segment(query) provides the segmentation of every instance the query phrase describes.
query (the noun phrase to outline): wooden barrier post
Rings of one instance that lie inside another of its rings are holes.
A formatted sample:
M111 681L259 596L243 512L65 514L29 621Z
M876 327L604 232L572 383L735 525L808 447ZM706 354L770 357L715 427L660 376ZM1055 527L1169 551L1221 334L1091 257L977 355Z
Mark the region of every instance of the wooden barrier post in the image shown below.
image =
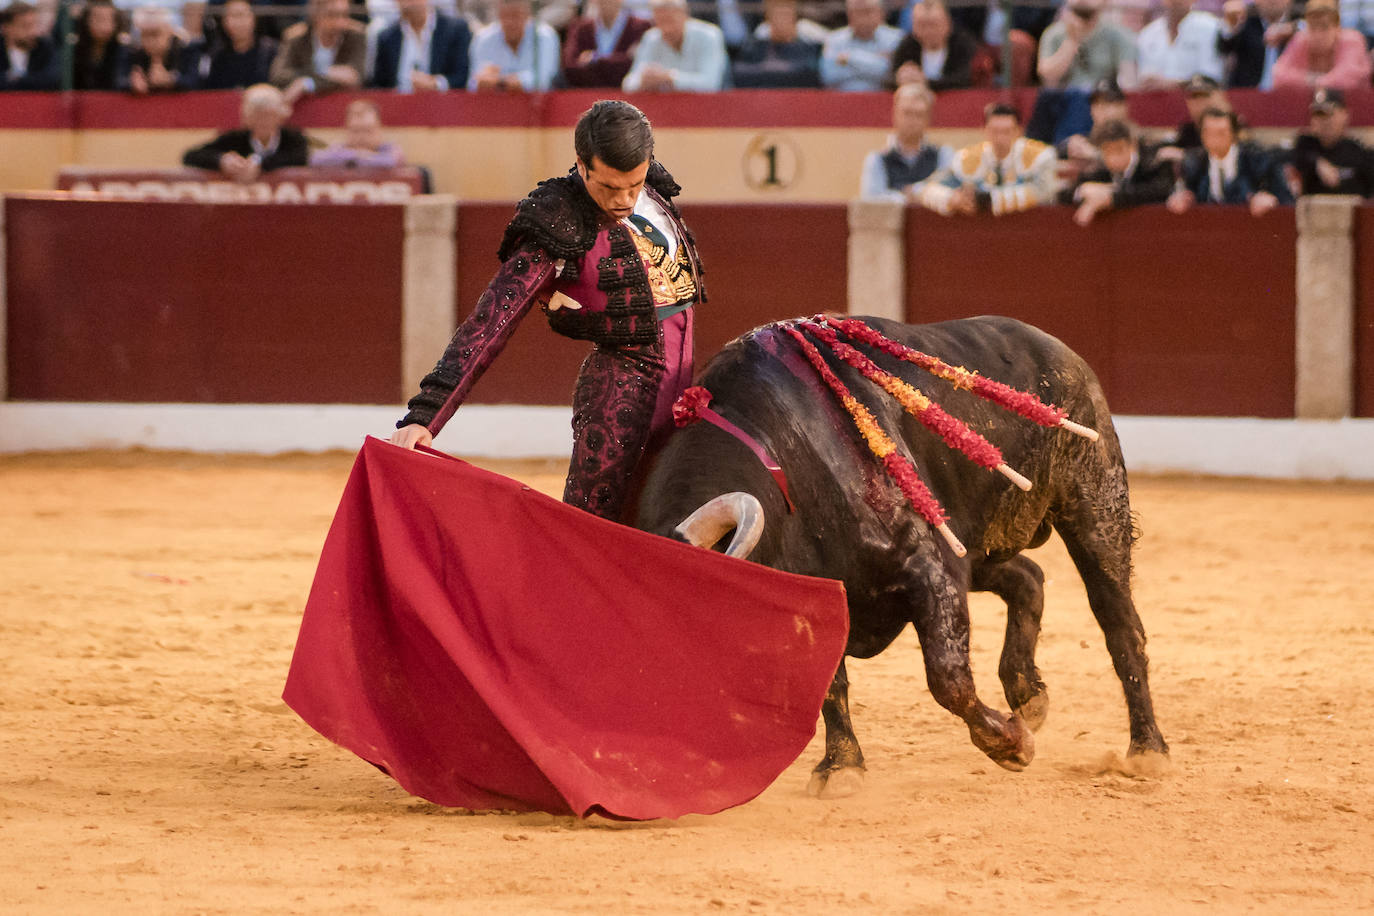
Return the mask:
M402 293L401 382L405 398L433 367L437 356L452 334L455 324L457 199L449 195L426 195L413 197L405 205Z
M905 242L906 206L901 202L882 200L853 200L849 203L848 278L848 311L852 314L870 315L905 321Z
M1311 195L1300 198L1297 208L1295 414L1298 419L1337 419L1353 415L1354 404L1355 317L1353 223L1358 197L1342 195Z

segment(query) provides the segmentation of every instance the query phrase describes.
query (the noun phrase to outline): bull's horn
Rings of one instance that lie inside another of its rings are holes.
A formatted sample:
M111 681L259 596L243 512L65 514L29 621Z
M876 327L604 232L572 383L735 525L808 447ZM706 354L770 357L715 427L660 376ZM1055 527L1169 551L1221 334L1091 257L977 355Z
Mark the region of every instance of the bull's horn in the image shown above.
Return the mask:
M693 512L675 528L675 532L695 546L711 549L731 528L735 532L725 553L729 556L746 559L761 537L764 526L764 514L759 500L749 493L737 491L720 495L709 501Z

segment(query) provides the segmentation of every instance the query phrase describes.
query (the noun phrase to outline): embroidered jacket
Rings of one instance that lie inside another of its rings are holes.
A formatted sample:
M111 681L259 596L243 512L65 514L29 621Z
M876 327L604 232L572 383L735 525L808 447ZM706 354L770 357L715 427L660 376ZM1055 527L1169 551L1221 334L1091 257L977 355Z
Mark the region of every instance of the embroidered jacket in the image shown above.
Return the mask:
M434 369L421 381L420 390L408 403L409 412L396 425L423 424L436 435L513 334L520 319L538 302L555 332L602 346L631 348L659 346L660 330L649 273L631 232L623 223L605 215L587 193L579 175L572 169L568 175L543 181L518 205L497 252L502 264L472 312L458 328ZM695 243L672 200L681 190L666 169L654 161L646 177L646 190L673 223L691 279L680 283L698 303L706 300Z
M998 215L1025 210L1055 202L1057 186L1057 157L1052 146L1021 136L1014 142L1008 155L999 162L987 140L957 151L948 170L928 182L919 199L922 205L946 215L950 212L950 202L956 190L967 185L973 186L978 195L980 207Z

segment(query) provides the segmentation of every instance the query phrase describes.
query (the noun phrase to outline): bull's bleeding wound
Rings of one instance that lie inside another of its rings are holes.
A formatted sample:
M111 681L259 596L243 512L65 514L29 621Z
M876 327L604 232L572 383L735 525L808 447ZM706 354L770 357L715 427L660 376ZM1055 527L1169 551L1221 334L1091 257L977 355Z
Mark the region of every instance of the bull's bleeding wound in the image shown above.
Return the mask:
M864 353L839 340L834 330L828 325L812 322L800 322L799 326L824 342L845 362L898 400L907 412L942 438L949 447L960 452L981 466L1001 473L1023 490L1030 490L1031 482L1006 464L1000 450L960 420L952 416L906 381L883 370Z
M967 550L946 524L948 517L943 508L920 478L913 464L899 452L895 443L881 428L866 407L854 397L847 387L830 368L815 345L796 328L784 325L782 329L796 340L806 358L847 410L870 449L916 511L939 532L957 556L964 556Z

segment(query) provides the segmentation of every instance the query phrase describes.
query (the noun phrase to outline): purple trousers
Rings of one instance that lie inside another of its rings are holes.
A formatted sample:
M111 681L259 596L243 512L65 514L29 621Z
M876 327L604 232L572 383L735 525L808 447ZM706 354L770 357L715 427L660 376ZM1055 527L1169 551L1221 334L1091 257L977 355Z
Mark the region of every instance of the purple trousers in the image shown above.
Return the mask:
M672 427L671 405L691 383L693 371L693 309L688 309L662 322L660 340L654 345L626 347L596 347L582 364L573 398L573 421L574 444L562 501L605 518L621 521L635 478L635 472L645 454L665 440Z

